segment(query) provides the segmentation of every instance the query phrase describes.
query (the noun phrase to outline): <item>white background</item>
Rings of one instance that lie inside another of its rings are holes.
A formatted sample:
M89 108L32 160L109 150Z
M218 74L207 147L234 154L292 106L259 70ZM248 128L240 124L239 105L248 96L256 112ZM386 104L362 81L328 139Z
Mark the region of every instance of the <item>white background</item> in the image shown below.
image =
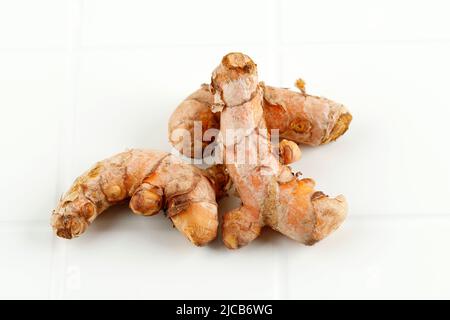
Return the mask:
M0 298L404 298L450 298L450 181L449 122L450 35L449 2L444 0L412 1L360 1L236 0L220 1L40 0L0 0L0 140L1 144L0 223ZM96 161L133 146L168 150L166 122L176 105L203 82L209 81L211 71L228 51L241 51L250 55L259 66L260 78L270 85L291 87L298 76L306 80L309 93L325 96L346 104L355 117L349 131L338 142L314 149L303 147L304 157L294 168L317 180L318 188L332 195L345 194L351 207L348 219L336 233L313 247L305 247L269 231L248 246L235 252L225 249L219 240L207 247L196 248L183 238L163 215L147 218L133 216L125 206L110 211L96 221L80 239L68 241L54 237L49 226L50 212L74 178Z

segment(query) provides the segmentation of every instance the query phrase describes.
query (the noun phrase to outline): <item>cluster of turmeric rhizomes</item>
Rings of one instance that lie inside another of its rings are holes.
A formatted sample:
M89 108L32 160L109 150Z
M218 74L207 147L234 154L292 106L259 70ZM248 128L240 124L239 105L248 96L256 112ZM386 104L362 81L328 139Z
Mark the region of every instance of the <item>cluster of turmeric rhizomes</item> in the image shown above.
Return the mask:
M224 57L213 73L210 85L203 85L180 104L171 117L169 123L169 139L173 146L186 156L191 157L200 156L192 151L195 144L200 144L201 150L207 146L207 142L203 141L203 134L209 129L217 129L224 138L228 130L242 129L233 139L217 139L225 164L216 164L207 169L201 169L189 164L168 153L149 150L129 150L97 163L94 167L76 180L71 188L62 198L52 217L52 226L58 236L69 239L81 235L97 216L112 205L128 200L132 212L141 215L153 215L164 210L176 228L195 245L204 245L216 238L219 224L217 200L226 195L231 185L235 188L242 202L242 206L224 214L222 225L223 243L229 248L237 248L247 244L259 235L263 227L267 226L299 242L310 245L324 238L340 225L347 213L347 203L342 195L332 198L314 189L315 182L311 179L299 179L287 165L299 159L301 154L298 144L317 146L337 139L347 130L352 118L345 107L328 99L307 95L302 81L296 81L300 92L267 86L258 81L256 64L247 56L241 53L230 53ZM268 131L277 128L282 139L275 152ZM238 150L244 150L247 158L257 160L250 162L239 162ZM175 132L182 130L192 137L186 149L186 140ZM195 123L200 123L201 135L194 134ZM258 141L257 147L248 141Z

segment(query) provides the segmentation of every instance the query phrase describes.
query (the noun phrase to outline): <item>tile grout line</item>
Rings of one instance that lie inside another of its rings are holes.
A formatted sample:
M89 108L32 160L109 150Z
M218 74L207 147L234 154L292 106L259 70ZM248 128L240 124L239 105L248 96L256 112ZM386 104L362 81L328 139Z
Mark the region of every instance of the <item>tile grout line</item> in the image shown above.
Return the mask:
M278 44L277 48L278 72L277 76L278 78L278 85L282 84L284 78L283 69L283 44L282 32L283 28L282 23L282 2L275 0L277 4L277 36ZM279 277L282 283L281 299L289 299L289 257L285 250L280 250L281 256L281 267L279 271L281 273Z
M450 38L444 38L440 39L420 39L416 40L400 39L395 39L391 40L387 39L383 39L375 40L377 39L369 40L335 40L337 41L329 40L318 40L316 41L312 40L293 42L282 42L281 45L283 47L298 47L306 45L364 45L370 46L379 45L428 45L432 44L441 45L448 45L450 42Z
M160 48L166 49L170 48L177 49L202 48L213 48L232 47L238 45L244 45L252 47L265 47L267 43L259 42L240 42L234 43L225 42L210 44L205 43L191 44L182 44L160 43L149 44L113 45L108 44L104 45L81 45L77 48L74 48L74 52L116 51L154 50ZM347 45L351 46L358 45L365 45L369 46L380 45L428 45L432 44L439 45L450 45L450 39L443 38L441 39L429 39L411 40L403 39L389 40L385 39L375 40L350 40L334 41L328 40L288 42L280 41L279 47L296 47L316 45L320 46L325 45ZM0 47L0 51L13 52L33 51L52 52L64 52L67 50L56 46L43 48L37 47L15 47L10 48L4 47Z
M59 115L58 168L58 175L56 188L57 192L62 192L70 183L67 178L73 166L73 151L76 128L77 82L79 67L79 60L77 50L80 46L81 30L82 4L81 0L67 0L67 11L68 19L67 23L68 33L68 37L66 47L66 102ZM65 272L67 268L67 242L59 240L55 235L52 240L52 250L51 273L49 295L49 299L60 299L64 297L65 283ZM55 204L59 199L60 195L56 195Z
M172 44L168 43L152 44L145 44L141 45L137 44L129 45L81 45L76 48L73 48L73 52L86 52L109 51L117 52L126 51L146 51L158 49L168 49L213 48L232 47L238 45L243 45L260 48L267 46L267 44L258 42L251 43L245 42L230 43L224 42L225 43L207 44ZM279 48L296 48L304 46L328 46L332 45L343 46L364 46L387 45L428 45L432 44L439 45L450 45L450 39L433 39L411 40L405 40L400 39L396 40L358 40L330 41L326 40L320 41L279 42ZM62 53L67 52L67 48L55 46L53 47L0 47L0 52L44 52L57 52Z
M267 43L269 58L272 67L271 67L270 72L277 84L280 85L282 78L282 66L281 59L282 55L280 51L281 45L281 5L279 1L275 0L269 0L267 4L268 16L269 14L267 21L270 21L266 25L268 29L266 32L267 36ZM274 257L275 258L274 265L275 270L273 279L274 287L273 298L278 299L288 299L288 263L286 254L284 254L283 250L275 250L274 246L272 246Z

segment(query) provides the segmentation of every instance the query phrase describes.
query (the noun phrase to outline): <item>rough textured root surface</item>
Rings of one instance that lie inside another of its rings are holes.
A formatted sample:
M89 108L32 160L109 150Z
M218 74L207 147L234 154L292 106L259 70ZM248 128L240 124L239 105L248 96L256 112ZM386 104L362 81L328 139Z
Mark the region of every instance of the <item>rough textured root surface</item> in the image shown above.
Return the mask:
M283 164L289 164L294 163L300 160L301 156L301 151L297 144L295 142L288 140L284 139L279 143L278 152L279 152L280 160Z
M346 132L352 119L351 115L343 105L325 98L308 95L303 92L296 92L286 89L264 86L264 115L268 129L279 129L281 138L287 139L299 143L314 146L328 143L334 141Z
M213 104L213 98L208 85L203 85L196 91L184 100L176 109L170 117L168 129L169 135L169 139L174 148L179 151L185 156L193 158L202 158L202 150L210 143L207 141L203 141L203 134L209 129L219 129L219 114L214 114L209 107ZM201 134L197 136L194 129L197 121ZM199 148L196 155L194 147L198 144Z
M81 235L96 218L109 207L130 198L130 206L134 213L141 215L152 215L157 213L161 210L166 210L174 225L178 229L193 243L197 245L203 245L216 238L218 223L216 196L216 190L223 190L223 183L228 183L227 177L220 177L221 168L213 168L208 172L184 163L177 158L167 153L155 151L134 149L116 155L108 159L99 162L76 180L70 189L62 198L52 215L52 227L58 236L69 239Z
M297 85L302 92L296 92L292 90L261 85L264 93L263 107L266 124L268 129L279 129L280 137L301 144L316 146L334 141L346 132L352 120L352 116L344 106L328 99L309 95L304 92L304 83L298 80ZM211 109L214 102L210 87L205 84L187 98L176 108L169 121L169 138L172 145L185 156L198 158L202 156L201 151L194 155L194 143L201 147L205 148L209 141L203 141L203 133L209 129L219 129L220 120L219 113L213 113ZM194 135L194 121L200 121L201 134Z
M272 151L266 128L263 112L264 97L262 88L258 82L256 66L249 57L240 53L232 53L225 56L220 64L213 73L211 86L214 96L213 110L221 111L220 127L224 138L227 130L241 128L245 133L230 141L222 140L226 159L238 159L237 150L244 149L249 159L257 159L254 163L248 162L243 164L236 161L226 162L226 167L242 201L241 207L225 214L223 226L223 241L228 248L237 248L247 244L258 236L262 226L268 226L299 242L310 245L324 238L341 224L347 213L347 206L344 196L339 196L334 199L314 190L314 181L310 179L297 180L289 168L279 163ZM259 141L257 148L248 141Z

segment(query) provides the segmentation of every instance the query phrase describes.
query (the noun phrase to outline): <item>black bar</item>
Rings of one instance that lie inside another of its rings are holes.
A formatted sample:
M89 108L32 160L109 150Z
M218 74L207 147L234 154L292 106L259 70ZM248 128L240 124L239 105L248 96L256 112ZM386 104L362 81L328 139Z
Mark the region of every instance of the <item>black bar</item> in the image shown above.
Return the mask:
M137 317L148 319L244 319L268 319L281 317L288 319L302 319L313 320L327 318L355 317L364 320L369 317L384 319L398 313L403 319L406 315L410 314L415 317L424 317L429 320L434 313L439 314L438 318L447 318L448 310L448 301L338 301L332 300L324 301L306 300L308 301L288 300L212 300L208 301L200 300L174 300L170 301L162 300L140 301L76 301L1 301L5 307L11 307L12 312L22 311L26 310L49 317L56 316L59 320L63 314L64 318L91 318L97 316L102 319L110 312L115 318L132 319ZM32 304L31 308L23 308L17 304ZM54 311L49 312L49 303L53 304ZM55 310L65 310L62 313ZM3 307L2 311L7 314Z

